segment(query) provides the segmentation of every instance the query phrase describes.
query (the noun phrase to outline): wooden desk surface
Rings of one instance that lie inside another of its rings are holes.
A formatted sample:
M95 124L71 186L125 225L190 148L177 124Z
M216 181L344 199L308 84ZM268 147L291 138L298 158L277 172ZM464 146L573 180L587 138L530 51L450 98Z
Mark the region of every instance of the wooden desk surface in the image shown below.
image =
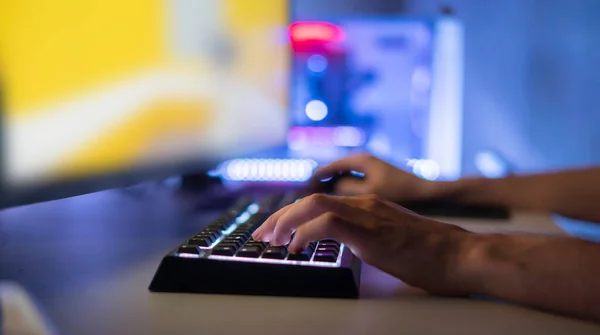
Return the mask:
M362 275L361 298L357 300L310 299L294 298L151 293L146 289L163 254L195 231L215 214L206 212L190 217L185 210L186 205L168 192L154 191L142 195L120 191L107 191L94 194L0 212L0 280L11 280L22 284L37 301L62 334L308 334L436 334L600 334L600 326L572 319L523 308L501 302L433 297L371 267L365 265ZM479 232L500 229L532 230L544 233L561 234L561 230L552 221L549 216L536 214L517 214L508 222L452 219L448 220Z

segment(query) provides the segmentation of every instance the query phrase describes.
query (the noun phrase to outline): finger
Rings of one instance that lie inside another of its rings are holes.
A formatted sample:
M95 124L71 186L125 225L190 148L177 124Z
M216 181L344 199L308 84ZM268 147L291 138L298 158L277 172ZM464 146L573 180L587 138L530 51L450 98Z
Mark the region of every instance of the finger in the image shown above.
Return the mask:
M355 170L363 173L367 173L369 162L369 156L363 154L359 155L355 155L349 156L322 167L316 169L310 181L317 182L324 178L330 177L340 172L349 171Z
M313 194L290 206L287 210L272 216L265 223L268 225L263 232L263 234L270 234L271 238L270 241L272 245L283 245L287 243L291 237L291 235L298 225L309 221L326 212L330 208L335 207L333 197L320 194Z
M273 233L278 220L282 215L288 211L293 204L291 204L284 207L273 214L268 218L265 221L260 227L255 230L252 236L256 241L269 242L272 238Z
M298 228L293 240L288 247L289 252L296 253L306 249L310 242L330 238L342 243L348 244L351 243L352 236L351 232L353 223L336 214L330 212L319 216L303 225Z
M354 199L346 197L329 196L320 194L315 194L296 204L279 217L271 240L271 245L283 245L289 241L292 233L302 225L326 213L332 213L349 220L366 220L370 217L363 209L358 206L359 199Z

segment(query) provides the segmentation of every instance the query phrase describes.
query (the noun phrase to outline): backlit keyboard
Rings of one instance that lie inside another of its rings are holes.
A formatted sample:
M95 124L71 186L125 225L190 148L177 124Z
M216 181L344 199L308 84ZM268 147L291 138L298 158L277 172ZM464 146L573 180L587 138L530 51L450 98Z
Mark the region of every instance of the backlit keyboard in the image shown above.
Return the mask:
M266 243L256 241L250 236L269 216L277 210L297 200L299 196L291 192L284 194L261 197L249 197L241 199L218 218L164 256L162 261L149 287L150 291L163 292L176 292L263 295L319 297L357 298L360 279L360 262L342 243L329 239L311 242L306 250L296 254L290 254L285 246L272 246Z

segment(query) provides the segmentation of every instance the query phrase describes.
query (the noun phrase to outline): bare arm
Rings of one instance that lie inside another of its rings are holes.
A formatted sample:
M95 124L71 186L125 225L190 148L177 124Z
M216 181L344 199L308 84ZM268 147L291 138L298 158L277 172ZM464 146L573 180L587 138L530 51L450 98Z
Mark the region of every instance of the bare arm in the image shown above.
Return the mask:
M453 182L434 182L429 185L431 189L431 196L436 198L440 197L467 204L498 205L516 209L535 210L552 212L576 219L589 221L600 222L600 168L592 168L588 169L575 170L535 175L510 177L499 179L469 178Z
M313 182L341 171L358 171L364 173L366 177L360 181L347 178L338 182L334 192L343 195L376 194L399 203L423 200L442 199L465 204L494 205L518 209L532 210L552 212L569 217L589 221L600 222L600 168L592 168L541 174L517 176L499 179L467 178L451 182L437 182L427 181L399 169L375 157L367 155L350 156L318 169L313 177Z
M554 238L526 236L476 235L470 238L471 241L463 244L463 252L459 253L454 280L467 292L474 294L482 294L498 297L531 307L600 322L600 245L572 238Z
M293 253L304 250L311 241L332 238L344 244L357 256L367 263L402 280L408 284L434 293L452 296L474 294L493 296L533 308L600 322L600 245L573 238L474 234L458 227L417 215L379 196L370 195L354 197L330 196L315 194L282 209L270 217L252 234L256 240L269 242L273 245L286 245L289 241L288 250Z

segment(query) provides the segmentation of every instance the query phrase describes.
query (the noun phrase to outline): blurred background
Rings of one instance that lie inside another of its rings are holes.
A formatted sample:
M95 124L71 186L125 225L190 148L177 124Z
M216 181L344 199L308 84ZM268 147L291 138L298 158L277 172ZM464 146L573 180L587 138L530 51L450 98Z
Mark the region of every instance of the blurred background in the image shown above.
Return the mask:
M3 183L15 185L36 184L175 163L179 166L198 157L214 162L235 156L239 159L216 172L236 180L304 181L316 163L325 163L355 151L367 150L426 179L455 179L465 175L502 176L506 174L536 172L599 164L600 72L595 63L600 59L600 1L594 0L445 0L182 0L88 1L0 0L0 87L4 94L2 125ZM246 153L259 148L270 149L252 156Z
M294 9L298 18L311 18L327 14L360 15L389 15L394 13L415 16L432 16L449 9L464 27L464 95L462 115L461 168L464 175L482 174L481 167L488 167L490 174L511 172L524 173L596 165L600 163L600 93L600 69L595 64L600 61L600 0L503 0L499 1L453 0L444 1L430 0L327 0L295 0ZM561 225L577 235L600 240L600 233L595 225L562 218L556 218ZM491 151L492 165L487 163Z
M431 16L439 14L443 7L450 8L464 27L464 95L462 153L462 169L464 174L477 174L476 157L481 150L495 149L512 163L516 171L524 172L573 167L600 163L600 133L597 128L600 123L600 69L595 65L600 59L600 0L506 0L496 1L458 0L439 1L433 0L327 0L295 0L293 5L297 18L306 19L323 15L357 15L366 14L379 15L402 14L418 16Z

